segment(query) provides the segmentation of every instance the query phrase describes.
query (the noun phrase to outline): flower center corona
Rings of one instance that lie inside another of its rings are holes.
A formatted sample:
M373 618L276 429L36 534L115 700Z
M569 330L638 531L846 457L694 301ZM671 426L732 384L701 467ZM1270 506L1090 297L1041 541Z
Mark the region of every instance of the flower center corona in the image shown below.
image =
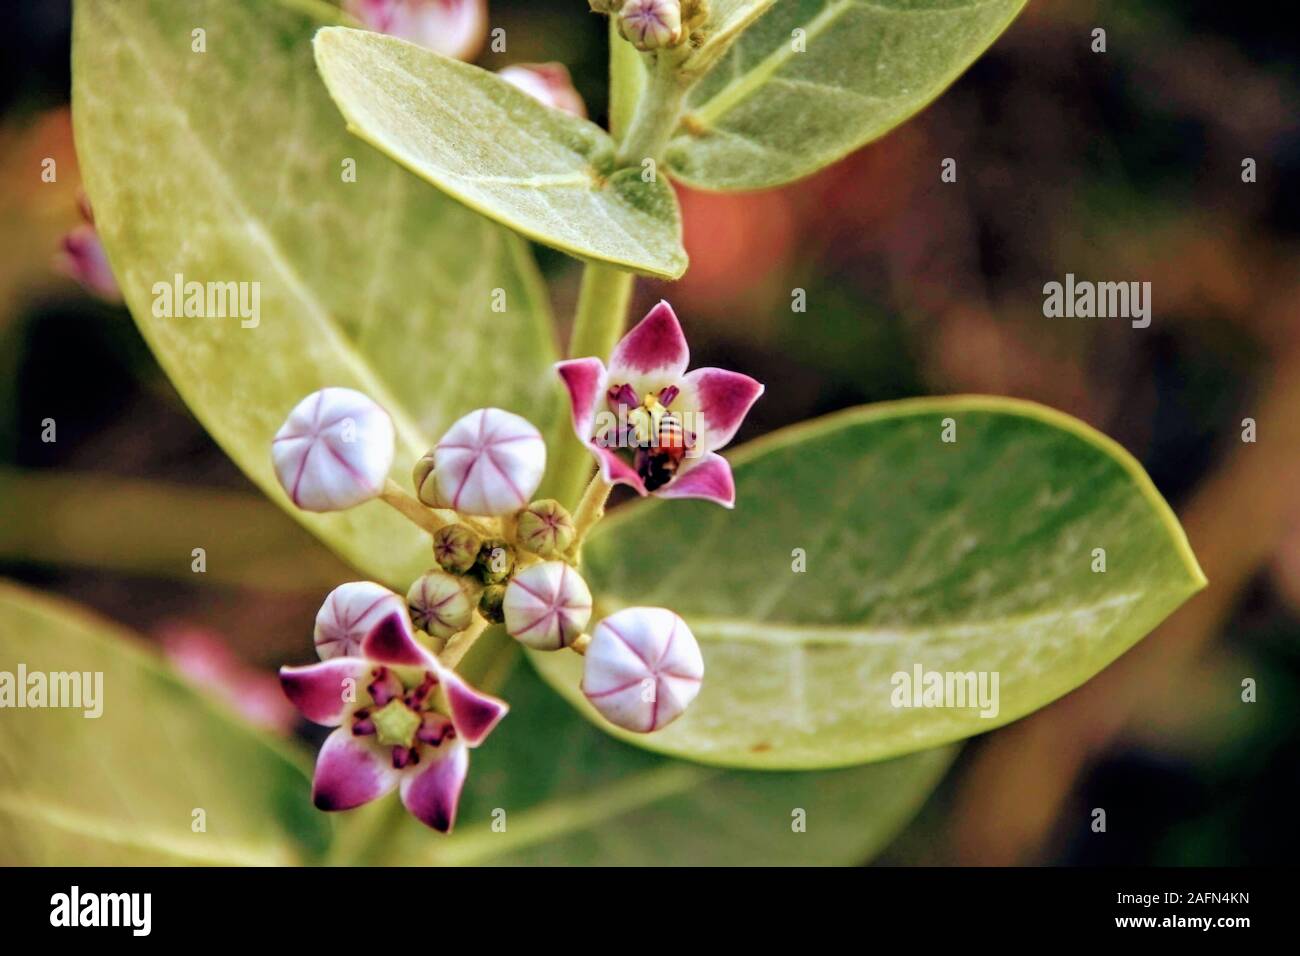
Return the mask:
M435 709L434 701L438 678L426 671L417 685L408 688L389 668L377 668L367 689L373 702L372 706L359 708L352 716L352 733L357 736L374 736L380 746L390 747L393 767L400 769L419 762L421 747L425 745L436 747L456 735L449 718Z

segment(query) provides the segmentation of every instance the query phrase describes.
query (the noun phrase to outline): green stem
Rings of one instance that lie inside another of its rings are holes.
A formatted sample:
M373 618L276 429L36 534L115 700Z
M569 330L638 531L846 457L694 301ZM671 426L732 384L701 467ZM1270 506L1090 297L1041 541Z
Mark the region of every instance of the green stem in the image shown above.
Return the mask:
M607 361L624 328L635 275L610 266L587 263L584 269L576 314L567 354L570 359L593 356ZM569 418L566 413L553 429L550 494L566 506L576 500L594 465L590 452L573 434Z
M666 50L647 60L646 85L639 100L633 117L617 153L616 162L619 167L638 166L647 158L659 163L670 139L679 122L690 83L680 72L680 57L673 51Z

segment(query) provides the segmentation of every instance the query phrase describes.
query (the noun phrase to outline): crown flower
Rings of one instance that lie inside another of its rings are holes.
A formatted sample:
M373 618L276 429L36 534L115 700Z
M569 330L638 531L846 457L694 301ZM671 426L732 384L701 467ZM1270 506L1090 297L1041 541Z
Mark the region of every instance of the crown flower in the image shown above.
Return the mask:
M465 515L496 516L511 514L525 508L540 483L546 465L546 447L540 432L523 417L495 408L472 411L454 423L435 448L433 478L437 485L439 499L447 507Z
M587 584L575 570L563 561L548 561L530 566L517 574L507 586L503 603L504 622L508 633L518 641L536 650L557 650L572 644L590 620L592 609L592 596Z
M487 0L345 0L343 8L366 28L421 45L445 56L467 61L473 60L481 50L487 34Z
M400 596L374 582L364 581L346 583L336 588L327 596L316 617L314 632L314 643L320 659L325 660L340 656L354 656L358 653L362 639L385 617L394 613L405 613L406 606Z
M700 368L686 373L690 351L677 318L668 302L662 301L616 345L608 367L597 357L560 361L555 368L568 391L574 431L595 455L605 482L628 485L642 495L651 494L666 498L702 498L732 508L735 494L730 465L715 452L730 442L755 401L763 394L764 386L745 374L717 368Z
M410 814L437 831L449 832L454 824L459 797L469 766L468 750L480 745L509 709L503 701L476 690L416 642L406 613L390 613L362 638L357 656L338 656L314 665L280 668L280 681L287 696L309 721L335 729L326 739L318 755L312 788L314 805L325 811L345 811L379 798L397 788Z

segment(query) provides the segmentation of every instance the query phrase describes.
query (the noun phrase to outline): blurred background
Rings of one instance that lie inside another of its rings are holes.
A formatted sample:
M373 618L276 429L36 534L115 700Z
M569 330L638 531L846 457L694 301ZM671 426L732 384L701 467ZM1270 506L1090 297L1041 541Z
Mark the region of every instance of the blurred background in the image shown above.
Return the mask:
M641 282L634 313L666 294L690 324L695 363L741 368L780 387L756 408L739 440L850 405L918 395L977 392L1029 398L1072 413L1117 439L1140 459L1181 517L1212 585L1136 648L1074 694L1016 724L972 741L916 819L876 862L899 864L1249 864L1293 862L1300 845L1300 535L1300 339L1300 35L1281 28L1266 6L1188 0L1135 3L1034 0L1008 31L939 101L899 130L807 181L766 193L723 196L681 191L691 271L674 286ZM324 591L348 574L341 564L256 491L186 411L121 306L67 277L63 239L81 223L68 104L69 1L10 4L0 58L0 575L66 595L155 638L183 671L213 687L242 687L237 706L263 724L293 726L273 680L274 666L298 656ZM607 53L603 23L574 0L491 0L491 23L508 29L511 61L566 62L594 120L605 119ZM1155 318L1146 330L1116 320L1044 319L1042 285L1070 271L1082 278L1151 280ZM198 521L244 556L195 586L186 555ZM562 322L576 300L577 263L539 248ZM1107 808L1106 838L1090 833L1091 807ZM41 158L58 160L58 183L40 182ZM940 183L940 162L957 158L958 182ZM1241 703L1242 679L1257 681L1258 703ZM1091 52L1093 28L1107 29L1107 53ZM791 292L806 290L808 313L791 312ZM1242 159L1256 160L1257 182L1242 183ZM42 442L44 419L57 420L58 442ZM1241 441L1245 417L1257 421L1258 441Z

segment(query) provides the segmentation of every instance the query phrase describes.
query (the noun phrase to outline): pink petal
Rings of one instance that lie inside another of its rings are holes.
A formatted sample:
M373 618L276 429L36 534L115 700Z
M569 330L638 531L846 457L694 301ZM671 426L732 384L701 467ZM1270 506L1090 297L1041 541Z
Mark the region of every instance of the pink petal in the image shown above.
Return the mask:
M570 72L561 62L518 64L508 66L499 71L499 76L545 105L585 118L587 114L585 103L573 84Z
M689 348L677 318L671 306L665 301L660 301L617 345L610 360L608 379L613 386L631 382L638 395L674 384L681 378L689 362Z
M454 739L438 747L423 747L420 752L423 761L418 772L403 776L400 790L402 802L413 816L434 829L444 833L449 832L454 824L459 798L468 770L468 750L460 740Z
M358 689L364 686L372 665L364 659L353 657L338 657L321 663L298 667L281 667L280 672L281 687L288 698L309 721L325 726L337 726L355 705L359 696Z
M630 486L642 496L646 495L647 491L641 478L633 467L620 458L613 449L604 448L591 441L588 446L596 456L604 480L613 484L624 484Z
M554 368L568 390L571 408L571 418L575 433L581 442L587 443L592 437L595 416L605 389L605 367L599 358L581 358L557 363Z
M405 614L392 613L386 616L361 640L361 655L376 663L400 666L418 666L434 671L438 666L432 655L416 641L409 617Z
M709 452L702 457L684 464L681 471L668 483L654 492L656 496L669 499L682 499L691 498L709 500L728 508L734 508L735 490L732 472L728 462L714 452Z
M692 451L705 452L717 450L730 442L753 404L764 393L764 386L749 376L728 370L707 367L693 370L682 378L679 384L681 391L676 407L682 409L685 427L697 433L698 442Z
M388 794L398 784L399 774L392 766L387 750L374 744L371 738L356 737L348 727L339 727L329 735L318 754L312 788L313 803L319 809L327 811L349 810Z
M487 0L345 0L344 8L367 28L422 45L446 56L468 61L477 57L487 33Z
M508 712L508 705L502 700L474 689L453 671L443 669L440 674L452 722L459 740L469 747L477 747Z

